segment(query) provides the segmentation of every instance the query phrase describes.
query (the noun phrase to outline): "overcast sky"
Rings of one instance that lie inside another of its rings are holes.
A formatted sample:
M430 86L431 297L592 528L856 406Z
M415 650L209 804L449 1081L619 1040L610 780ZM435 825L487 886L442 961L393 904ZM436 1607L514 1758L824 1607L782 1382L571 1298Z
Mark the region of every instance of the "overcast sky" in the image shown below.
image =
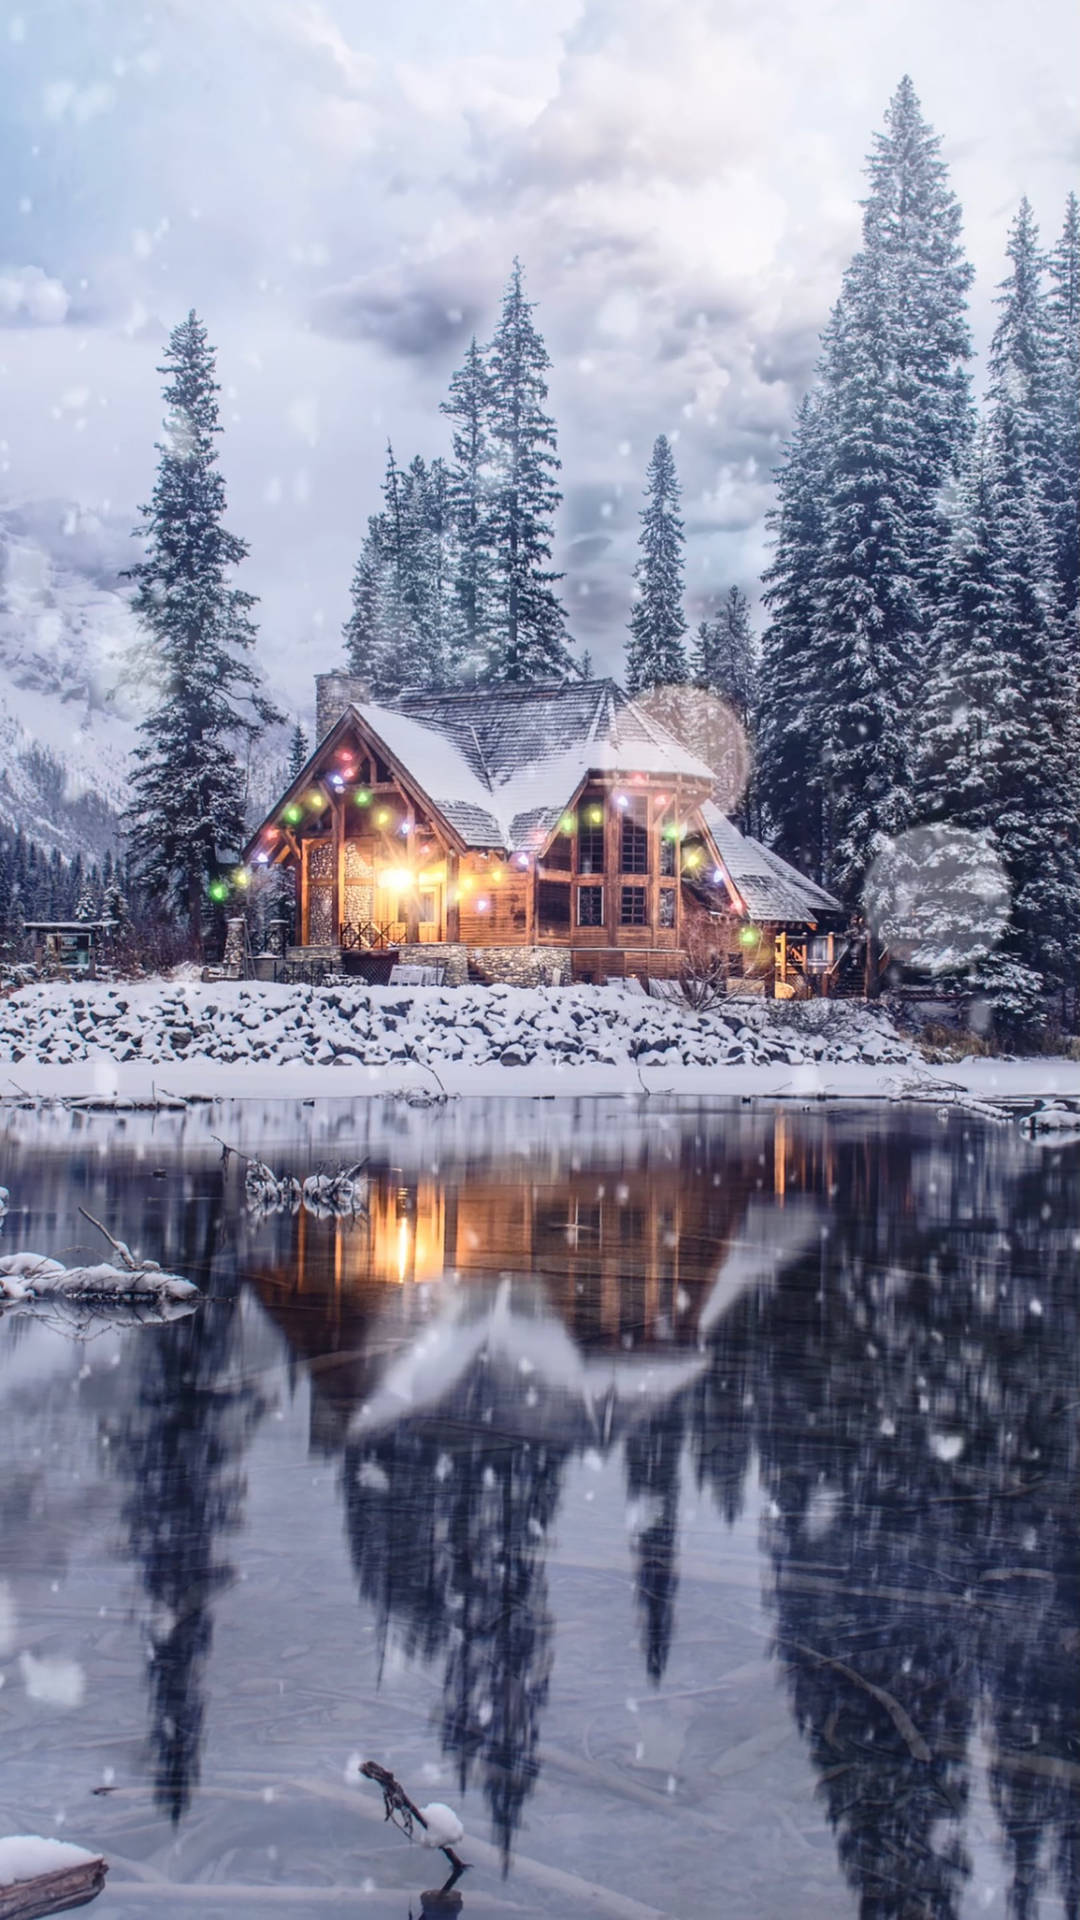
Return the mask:
M816 358L817 337L857 238L864 157L898 79L908 70L950 163L977 277L972 318L985 345L1008 221L1026 190L1049 240L1079 173L1080 13L1067 0L580 0L35 0L0 17L5 216L0 254L0 481L11 500L75 499L124 529L152 485L161 388L154 368L169 327L195 304L219 351L231 524L252 542L245 583L261 594L266 665L290 699L307 702L311 673L338 660L352 564L378 489L388 434L401 460L447 447L438 404L471 332L489 334L513 253L520 253L551 355L565 497L557 533L572 631L604 666L619 667L645 462L656 432L672 435L684 486L690 613L735 580L753 595L764 556L771 472Z

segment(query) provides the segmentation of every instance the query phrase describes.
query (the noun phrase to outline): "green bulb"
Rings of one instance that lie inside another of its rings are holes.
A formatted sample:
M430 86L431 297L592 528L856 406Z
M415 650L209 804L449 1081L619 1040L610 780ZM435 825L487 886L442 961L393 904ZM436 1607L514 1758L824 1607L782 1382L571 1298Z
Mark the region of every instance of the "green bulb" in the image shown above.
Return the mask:
M359 806L363 807L369 805L371 801L371 794L369 790L365 788L357 789L355 796L355 803Z

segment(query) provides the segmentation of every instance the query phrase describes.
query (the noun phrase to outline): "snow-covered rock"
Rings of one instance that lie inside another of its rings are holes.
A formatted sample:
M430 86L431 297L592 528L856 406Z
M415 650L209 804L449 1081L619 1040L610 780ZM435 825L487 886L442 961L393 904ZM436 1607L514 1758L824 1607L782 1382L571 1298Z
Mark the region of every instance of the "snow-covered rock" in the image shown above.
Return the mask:
M616 987L526 988L503 987L389 988L348 981L316 988L257 982L214 983L159 981L132 985L53 983L24 987L0 1003L0 1061L65 1064L133 1060L164 1065L178 1061L318 1065L340 1060L347 1065L427 1067L437 1082L440 1065L594 1068L598 1062L624 1067L677 1066L784 1065L796 1074L807 1065L831 1060L912 1066L918 1058L880 1010L853 1003L741 1003L698 1014L672 1000L626 994Z

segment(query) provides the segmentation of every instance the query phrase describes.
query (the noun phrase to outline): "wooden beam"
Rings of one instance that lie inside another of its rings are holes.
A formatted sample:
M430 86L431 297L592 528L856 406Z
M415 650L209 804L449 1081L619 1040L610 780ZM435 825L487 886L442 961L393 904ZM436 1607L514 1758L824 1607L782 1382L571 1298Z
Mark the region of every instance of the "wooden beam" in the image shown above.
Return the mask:
M445 931L447 943L454 944L460 943L459 859L457 854L446 849L446 884Z
M344 908L344 796L332 789L328 789L331 813L332 833L333 909L332 923L335 931L336 942L340 945Z

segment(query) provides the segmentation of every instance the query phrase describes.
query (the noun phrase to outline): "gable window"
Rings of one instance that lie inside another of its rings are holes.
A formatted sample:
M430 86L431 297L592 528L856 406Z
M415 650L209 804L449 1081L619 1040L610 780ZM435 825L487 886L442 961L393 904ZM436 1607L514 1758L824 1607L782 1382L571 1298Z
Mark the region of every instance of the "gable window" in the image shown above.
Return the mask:
M648 850L648 832L646 806L644 799L636 798L631 800L621 816L621 872L626 873L645 874L649 871Z
M671 887L664 887L659 890L658 899L658 927L668 929L674 928L676 921L676 896L675 889Z
M602 874L605 869L605 828L604 807L599 796L587 796L582 803L579 816L578 849L578 869L580 874Z
M578 925L584 927L600 927L604 924L603 905L603 887L598 884L578 887Z
M647 900L647 892L645 886L631 885L621 887L620 910L620 924L624 926L644 926L648 925Z

